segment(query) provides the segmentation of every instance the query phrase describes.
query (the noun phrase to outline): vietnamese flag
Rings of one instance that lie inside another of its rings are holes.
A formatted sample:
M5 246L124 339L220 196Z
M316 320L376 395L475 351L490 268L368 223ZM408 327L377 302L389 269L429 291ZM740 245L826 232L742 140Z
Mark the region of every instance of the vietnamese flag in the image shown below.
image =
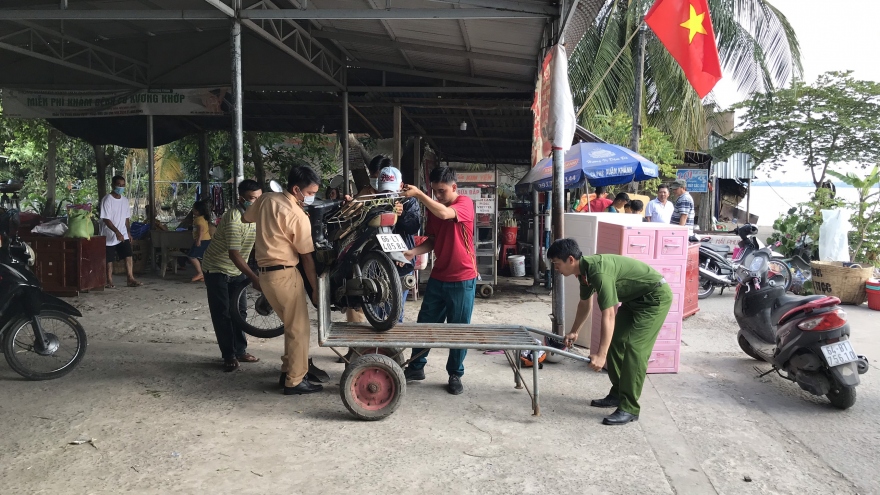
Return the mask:
M708 94L722 76L714 32L710 18L707 0L657 0L645 16L645 22L649 26L682 68L686 77L701 98Z

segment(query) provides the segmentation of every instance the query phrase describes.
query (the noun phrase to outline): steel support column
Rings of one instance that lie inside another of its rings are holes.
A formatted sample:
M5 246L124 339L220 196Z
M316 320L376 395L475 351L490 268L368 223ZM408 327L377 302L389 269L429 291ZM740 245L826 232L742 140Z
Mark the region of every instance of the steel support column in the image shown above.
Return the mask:
M399 168L401 163L402 158L401 141L402 137L401 132L401 108L399 105L395 105L393 109L393 136L392 159L395 166Z
M564 173L564 154L561 148L554 146L552 152L553 171L552 180L553 201L552 206L552 237L553 241L564 238L563 217L565 208ZM554 334L564 335L564 290L563 275L554 271L552 299L553 317L552 321Z
M532 258L533 275L534 281L533 286L537 287L541 284L540 261L540 238L541 234L540 225L540 216L539 193L534 187L532 192L533 224L532 240L533 246L531 260Z
M233 116L232 134L233 152L233 190L237 192L238 184L244 179L243 166L243 122L242 118L243 108L243 99L241 74L242 70L241 47L241 22L237 18L232 20L230 45L231 45Z
M151 206L147 220L149 226L155 225L155 217L157 208L155 202L155 160L153 115L147 115L147 154L148 176L148 201Z
M204 200L210 197L209 190L209 170L210 166L209 161L209 157L207 133L206 131L201 131L198 136L198 146L199 172L201 191L198 200Z
M340 143L342 147L342 155L343 167L342 171L343 181L343 195L351 195L349 178L350 174L350 167L349 156L350 152L349 141L349 100L347 91L343 91L342 95L343 97L342 104L343 108L342 131L340 138Z

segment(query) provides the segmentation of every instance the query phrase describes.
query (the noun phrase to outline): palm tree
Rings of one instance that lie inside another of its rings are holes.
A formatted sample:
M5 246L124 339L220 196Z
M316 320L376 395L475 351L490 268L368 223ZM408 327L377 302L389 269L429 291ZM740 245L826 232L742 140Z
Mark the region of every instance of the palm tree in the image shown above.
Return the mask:
M802 69L799 43L786 17L767 0L708 0L720 58L724 75L733 79L739 91L748 94L761 91L770 91L801 75ZM630 112L633 104L635 36L644 15L655 0L605 0L593 25L576 48L569 63L570 81L577 108L587 103L579 117L579 123L590 129L596 116L610 114L616 110ZM696 149L707 134L705 126L711 115L711 93L703 103L687 81L681 69L659 40L648 31L646 44L643 112L649 125L655 126L672 136L673 142L679 150Z

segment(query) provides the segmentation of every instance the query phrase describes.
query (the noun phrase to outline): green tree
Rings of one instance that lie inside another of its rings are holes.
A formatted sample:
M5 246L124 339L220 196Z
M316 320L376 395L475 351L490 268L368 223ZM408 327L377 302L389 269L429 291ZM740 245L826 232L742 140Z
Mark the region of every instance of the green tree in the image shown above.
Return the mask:
M858 213L851 218L851 223L854 228L849 237L849 241L852 261L876 263L880 249L880 211L880 169L876 164L871 171L863 178L853 173L841 174L835 171L829 170L826 173L855 188L859 195L858 201L846 204Z
M741 118L744 131L713 151L713 155L724 158L737 151L748 153L754 158L757 167L777 168L792 158L799 159L810 172L812 181L817 188L826 180L827 173L832 165L847 162L866 164L880 162L880 83L853 79L850 72L829 72L821 75L812 86L796 79L789 88L770 93L758 93L733 108L745 111Z
M708 0L723 72L732 78L740 91L749 94L783 85L801 74L800 49L794 31L783 14L766 0ZM587 103L578 121L593 130L596 117L618 111L631 112L633 100L635 34L653 0L605 0L594 23L576 48L569 64L570 82L577 108ZM645 51L644 108L647 123L670 135L676 149L697 149L707 135L705 124L711 116L684 76L683 72L659 40L648 31Z
M657 188L664 178L675 178L675 164L681 162L681 157L673 145L669 136L658 128L649 125L643 126L639 144L639 154L658 165L660 172L660 178L641 183L642 192L648 194L655 194ZM625 146L629 146L632 127L632 116L620 111L611 114L596 116L594 120L593 133L610 143Z

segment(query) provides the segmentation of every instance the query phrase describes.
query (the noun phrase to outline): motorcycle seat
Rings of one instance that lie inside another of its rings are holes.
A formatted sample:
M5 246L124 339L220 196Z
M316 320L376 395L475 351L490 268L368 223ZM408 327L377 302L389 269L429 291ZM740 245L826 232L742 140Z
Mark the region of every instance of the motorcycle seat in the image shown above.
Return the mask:
M701 243L701 247L703 247L715 252L722 253L730 253L732 250L730 246L710 243Z
M826 296L822 295L801 296L785 294L777 300L771 312L771 318L773 322L778 322L777 325L784 323L781 319L790 311L809 302L826 298Z
M315 200L312 204L307 206L306 209L310 216L315 216L322 219L329 213L334 211L339 208L342 203L342 200Z

